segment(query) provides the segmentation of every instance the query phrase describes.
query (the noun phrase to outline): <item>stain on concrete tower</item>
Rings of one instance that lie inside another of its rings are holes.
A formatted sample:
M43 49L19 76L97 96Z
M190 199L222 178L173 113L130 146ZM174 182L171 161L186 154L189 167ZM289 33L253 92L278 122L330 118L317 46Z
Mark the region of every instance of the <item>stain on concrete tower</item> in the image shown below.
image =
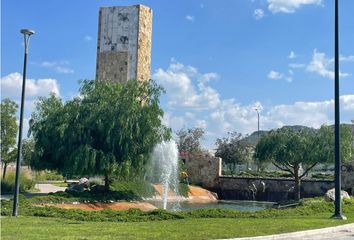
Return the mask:
M145 81L150 79L151 48L152 26L152 10L146 6L140 5L120 7L101 7L99 11L98 43L97 48L96 79L101 80L124 82L128 80L135 79Z

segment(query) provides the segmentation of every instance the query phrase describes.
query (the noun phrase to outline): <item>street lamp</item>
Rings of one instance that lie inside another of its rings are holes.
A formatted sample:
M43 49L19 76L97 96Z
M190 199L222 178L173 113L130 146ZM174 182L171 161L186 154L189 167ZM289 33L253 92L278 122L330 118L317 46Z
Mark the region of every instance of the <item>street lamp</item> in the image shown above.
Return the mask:
M23 120L24 106L25 94L26 76L26 72L27 58L29 42L30 36L36 33L32 30L28 29L21 29L20 32L24 37L24 59L23 74L22 93L21 98L20 119L19 127L18 146L17 150L16 171L15 190L14 194L13 211L12 215L17 217L18 213L18 204L19 188L20 166L21 161L22 157L22 136Z
M257 127L258 131L257 129L258 141L259 141L260 134L259 123L260 114L259 113L259 109L257 108L255 108L256 113L257 111L258 121L258 129Z
M340 147L340 105L339 82L339 17L338 0L335 0L335 62L334 60L335 68L335 87L334 85L335 93L334 101L335 105L335 212L332 218L337 219L345 220L347 218L342 214L341 199L341 170Z

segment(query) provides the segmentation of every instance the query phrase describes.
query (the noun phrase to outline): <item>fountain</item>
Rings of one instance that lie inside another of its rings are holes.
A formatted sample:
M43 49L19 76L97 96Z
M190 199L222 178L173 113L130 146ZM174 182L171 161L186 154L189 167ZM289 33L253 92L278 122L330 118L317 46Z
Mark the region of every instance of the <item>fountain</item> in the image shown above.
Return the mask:
M163 141L155 146L152 155L152 166L158 179L156 180L162 185L163 191L162 197L163 205L163 209L167 209L168 195L170 191L173 192L174 196L173 202L171 204L171 210L179 210L180 205L178 200L179 198L178 188L179 184L178 163L178 150L176 142L173 139L168 141Z

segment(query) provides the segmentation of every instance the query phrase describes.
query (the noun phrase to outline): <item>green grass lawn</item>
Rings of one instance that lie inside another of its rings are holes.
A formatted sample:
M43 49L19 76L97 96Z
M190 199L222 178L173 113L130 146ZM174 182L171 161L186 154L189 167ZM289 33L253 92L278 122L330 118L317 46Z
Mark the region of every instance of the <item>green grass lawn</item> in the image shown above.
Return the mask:
M333 226L344 223L344 222L330 219L328 215L321 218L296 218L258 219L242 218L238 219L222 218L208 218L158 221L146 222L87 222L53 218L27 217L6 217L2 219L2 224L1 231L2 239L97 239L214 239L265 235L295 231ZM351 214L351 218L345 223L354 222L354 216Z
M68 187L68 183L62 182L54 182L50 184L52 184L52 185L60 187Z
M91 212L79 210L69 210L52 207L36 207L36 203L48 201L50 196L27 199L20 196L20 218L11 217L11 201L2 201L1 235L3 239L213 239L268 235L303 230L319 228L354 222L354 199L344 201L343 210L348 219L347 221L332 220L330 217L334 209L333 203L326 202L321 198L303 200L298 207L287 209L269 209L256 212L246 212L218 209L202 209L185 212L170 213L163 210L155 210L151 212L143 212L139 210L115 211L107 209L103 211Z

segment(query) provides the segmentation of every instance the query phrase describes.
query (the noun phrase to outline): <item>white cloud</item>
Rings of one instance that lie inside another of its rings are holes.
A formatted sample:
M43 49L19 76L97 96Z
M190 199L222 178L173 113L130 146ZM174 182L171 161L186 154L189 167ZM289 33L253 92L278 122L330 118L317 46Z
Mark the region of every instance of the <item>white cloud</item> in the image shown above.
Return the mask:
M26 96L29 97L47 96L49 93L53 93L59 96L60 95L59 90L59 86L56 79L47 78L49 79L40 79L36 80L32 79L26 79ZM15 72L1 78L1 86L2 96L7 97L20 97L22 90L22 74Z
M87 41L91 41L94 39L92 37L87 35L87 36L84 37L84 40Z
M265 15L263 10L261 9L255 9L253 15L256 20L258 20L262 19Z
M291 51L288 56L289 59L293 59L297 57L294 51Z
M185 18L187 20L193 22L195 19L195 17L190 15L186 15Z
M322 0L268 0L268 9L273 13L283 12L284 13L293 13L297 10L303 5L309 5L313 4L316 5L320 5L322 2Z
M335 60L327 58L325 53L318 52L316 49L313 52L312 60L311 61L308 65L306 69L306 70L310 72L314 72L322 76L327 78L334 79L333 62ZM348 73L344 73L340 72L340 77L346 77L351 75ZM342 57L343 60L346 57Z
M213 82L200 80L204 77L207 78L208 74L214 79L219 78L216 73L200 73L197 68L173 61L167 69L157 69L153 75L153 78L166 89L167 106L164 106L165 114L164 119L164 123L171 127L174 131L184 127L202 127L206 133L206 138L204 145L209 148L212 148L216 138L225 136L229 131L236 131L244 134L248 134L257 130L257 113L254 108L260 109L260 125L261 129L267 130L287 125L303 125L313 127L318 127L324 124L333 124L333 117L334 101L331 99L311 102L303 101L287 104L265 105L258 101L247 104L243 104L233 99L223 99L218 91L209 85ZM342 122L348 122L353 117L354 105L354 95L345 95L340 97L341 103ZM291 70L283 77L292 77L293 73Z
M307 66L305 64L297 63L292 63L288 65L290 68L303 68Z
M67 61L58 61L60 62L55 61L49 62L51 61L43 61L38 65L42 67L51 69L58 73L69 74L74 73L74 70L69 67L69 62Z
M168 105L172 107L177 106L181 106L194 109L213 108L217 106L220 101L218 92L214 89L206 85L206 83L219 77L216 73L212 73L200 74L197 69L191 66L186 66L178 62L173 61L170 65L167 70L157 69L153 75L153 79L157 80L169 93Z
M354 62L354 55L346 56L342 56L342 54L339 58L340 61L347 62Z
M284 74L280 73L276 71L271 70L268 74L267 77L270 79L280 79L284 78Z

